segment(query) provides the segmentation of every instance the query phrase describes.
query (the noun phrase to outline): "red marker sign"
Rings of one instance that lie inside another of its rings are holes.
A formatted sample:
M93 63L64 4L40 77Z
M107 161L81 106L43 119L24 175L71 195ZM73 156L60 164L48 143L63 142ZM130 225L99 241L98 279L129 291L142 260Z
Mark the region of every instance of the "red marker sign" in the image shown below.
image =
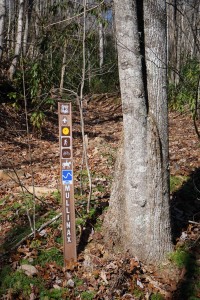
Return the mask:
M71 103L58 103L59 129L60 151L61 185L62 209L63 230L64 244L64 263L65 267L71 260L77 261L76 243L75 220L74 195L73 172L73 164L72 141L72 124L71 107Z

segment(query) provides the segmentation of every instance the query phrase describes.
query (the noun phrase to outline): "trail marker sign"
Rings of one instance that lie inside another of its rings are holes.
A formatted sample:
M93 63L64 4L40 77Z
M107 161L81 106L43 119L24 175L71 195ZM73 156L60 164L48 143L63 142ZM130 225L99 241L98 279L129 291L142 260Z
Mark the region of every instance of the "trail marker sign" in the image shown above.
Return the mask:
M59 134L60 156L60 165L61 173L60 171L61 183L62 212L63 232L64 256L64 264L66 267L71 260L75 261L77 260L76 243L75 218L74 195L73 170L73 163L72 140L72 124L71 103L60 103L59 101L58 105L59 127Z

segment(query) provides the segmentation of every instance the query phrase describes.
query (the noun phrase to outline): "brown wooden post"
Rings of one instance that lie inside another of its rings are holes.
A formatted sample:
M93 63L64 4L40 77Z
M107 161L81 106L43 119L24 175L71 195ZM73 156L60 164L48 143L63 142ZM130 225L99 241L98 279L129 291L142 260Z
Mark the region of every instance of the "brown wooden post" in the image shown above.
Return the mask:
M63 233L64 257L64 265L67 266L70 261L77 261L76 242L75 219L74 194L73 169L72 134L72 124L71 103L58 103L59 129L60 158L61 180L61 187L62 209Z

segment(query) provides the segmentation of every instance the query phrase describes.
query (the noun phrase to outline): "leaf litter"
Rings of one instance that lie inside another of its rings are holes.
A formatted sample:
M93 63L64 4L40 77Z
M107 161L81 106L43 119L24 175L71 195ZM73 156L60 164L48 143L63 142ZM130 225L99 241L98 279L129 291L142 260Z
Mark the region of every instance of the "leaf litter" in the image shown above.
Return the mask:
M90 214L86 214L86 197L88 190L87 174L81 169L82 155L81 130L78 109L74 106L73 121L73 139L77 232L78 260L67 267L63 268L62 245L62 226L60 218L51 223L50 221L60 213L61 207L60 194L58 134L57 117L56 112L51 116L51 120L46 120L44 134L38 138L36 134L32 134L30 140L32 161L30 162L26 135L23 127L22 116L17 123L16 112L9 106L4 107L9 120L10 125L14 119L15 125L15 130L11 130L3 123L1 132L1 166L2 174L1 178L0 201L1 212L0 217L0 262L2 266L2 273L6 267L10 266L10 273L25 272L25 276L30 277L28 284L29 288L27 293L17 288L14 278L12 287L8 286L2 279L0 291L2 299L137 299L184 299L185 283L190 285L190 275L195 283L200 279L199 273L189 270L188 266L178 267L170 260L158 269L149 266L145 266L135 257L131 257L129 253L113 253L111 247L107 247L104 243L101 227L104 215L104 211L108 204L116 154L122 137L122 116L120 98L115 95L106 94L101 96L95 95L84 103L85 119L85 130L88 140L87 147L90 167L92 174L93 191ZM172 215L174 222L179 224L179 233L175 235L176 248L187 247L196 269L199 265L200 256L199 245L200 227L199 223L200 215L199 203L196 203L200 197L199 170L200 166L199 143L194 130L191 117L186 114L179 115L175 112L169 113L170 170L171 176L182 178L179 188L171 196L173 210ZM33 196L24 188L32 185L32 170L34 175L34 182L36 187L49 189L51 193L45 193L36 200L36 228L43 228L32 237L27 218L27 207L32 214L31 201ZM193 199L188 196L189 204L185 205L182 200L185 186L195 181ZM193 285L197 298L200 293L199 286ZM36 279L43 282L41 286ZM5 180L7 173L11 175Z

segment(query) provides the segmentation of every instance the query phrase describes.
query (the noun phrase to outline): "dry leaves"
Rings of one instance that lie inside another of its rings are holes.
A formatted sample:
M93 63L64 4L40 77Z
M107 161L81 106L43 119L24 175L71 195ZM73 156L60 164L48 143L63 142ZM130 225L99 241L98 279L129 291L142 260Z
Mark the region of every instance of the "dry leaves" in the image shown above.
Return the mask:
M35 276L42 279L48 289L54 289L69 288L65 299L81 299L81 293L87 291L94 292L94 299L130 299L151 299L151 295L159 292L166 299L170 299L177 288L179 278L186 278L185 269L179 270L167 264L160 273L152 268L143 265L137 259L128 255L112 254L112 247L108 248L104 245L102 233L94 228L97 217L101 223L103 219L102 210L106 205L109 198L113 166L116 156L117 149L122 136L122 118L121 107L117 99L105 95L88 102L86 109L85 128L88 139L88 153L90 168L92 172L93 192L93 200L100 212L98 216L90 219L87 225L79 225L80 231L77 237L77 243L81 243L80 236L89 229L89 233L83 241L84 245L78 256L78 262L69 264L66 268L59 267L54 261L47 262L44 266L38 265L32 267L31 263L39 256L41 251L47 251L55 246L62 254L62 245L58 241L61 237L62 225L55 229L50 225L33 240L29 239L19 246L16 251L11 253L7 250L10 264L14 270L21 269L29 276ZM52 115L53 122L47 120L44 130L46 134L41 139L31 136L32 164L30 164L26 135L16 132L12 135L5 129L0 143L1 149L0 174L2 183L0 193L2 199L0 203L1 211L1 219L0 223L1 239L0 255L5 253L4 245L5 241L15 243L15 236L10 235L12 229L27 226L27 214L21 214L21 207L23 200L19 191L20 184L27 187L32 185L32 169L34 173L35 185L47 192L59 188L59 159L57 115ZM195 134L190 115L177 115L170 112L170 170L172 175L188 175L196 168L200 168L199 142ZM75 188L80 192L80 172L82 161L82 151L78 109L73 115ZM59 213L60 205L52 195L45 196L45 202L40 207L37 218L45 218L51 209ZM179 244L189 241L195 243L200 233L199 224L191 224L180 235ZM84 203L84 196L87 192L87 183L83 182L83 195L78 195L76 201L76 213L79 218L82 214ZM39 290L33 286L28 300L38 299ZM5 174L5 170L10 170L17 181L9 180ZM194 247L194 254L199 264L200 256L200 251L198 247ZM176 205L175 210L179 218L184 218L181 208ZM13 289L9 289L5 299L12 299ZM15 114L10 110L10 118L18 122ZM22 259L28 260L30 264L19 265ZM1 261L3 265L7 263L6 259L2 256ZM20 123L15 128L20 129ZM9 211L8 207L13 207Z

